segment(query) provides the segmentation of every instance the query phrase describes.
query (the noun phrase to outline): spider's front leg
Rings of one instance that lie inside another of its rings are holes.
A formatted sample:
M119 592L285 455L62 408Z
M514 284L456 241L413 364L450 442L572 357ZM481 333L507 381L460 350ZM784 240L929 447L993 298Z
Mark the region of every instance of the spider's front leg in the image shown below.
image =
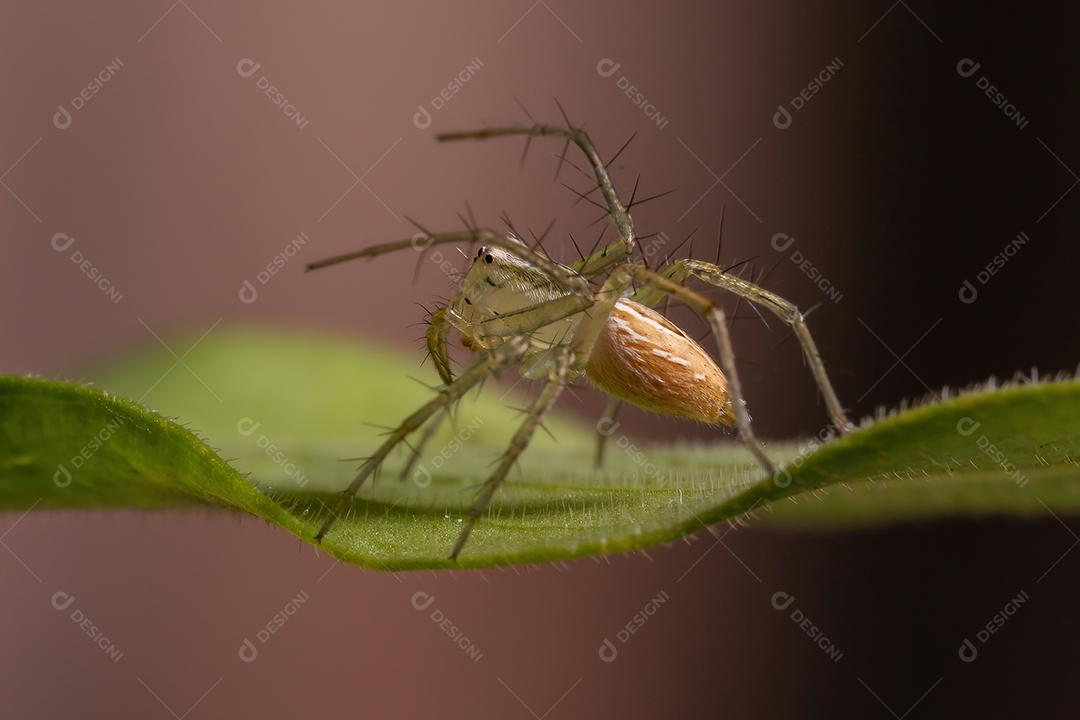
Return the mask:
M511 468L528 445L536 429L542 422L543 418L554 404L565 385L568 370L570 366L570 350L565 346L560 346L554 358L554 364L543 389L527 411L525 419L515 433L508 448L503 452L493 473L484 483L466 518L465 522L450 556L453 561L457 559L476 524L490 503L494 494L505 480Z
M326 519L314 538L319 543L335 523L338 517L348 509L360 487L380 466L393 449L437 412L448 407L458 400L471 388L478 384L491 373L517 362L529 349L527 338L515 337L490 352L449 384L440 389L437 396L407 417L398 427L391 431L388 438L364 463L354 479L342 494L339 502Z
M355 251L322 259L305 265L308 271L321 269L358 259L369 259L400 250L409 249L423 252L435 245L452 244L473 246L477 244L499 248L524 260L544 273L567 292L589 295L588 280L575 270L559 264L526 246L522 241L489 229L470 229L463 231L423 234L408 238L374 245Z
M485 140L503 137L526 137L528 142L534 137L560 137L565 139L566 145L563 150L563 159L570 143L576 145L584 155L593 171L596 187L600 190L612 222L616 229L618 236L613 242L572 264L570 268L586 277L594 277L622 262L634 252L637 240L632 217L617 193L613 182L607 170L607 164L601 158L592 140L582 128L572 126L564 113L565 127L541 124L503 126L461 131L444 132L437 135L437 139L441 142L468 140Z
M824 367L824 363L802 314L793 303L738 276L727 273L713 263L691 259L682 259L671 262L654 274L667 281L681 285L688 277L693 276L713 286L726 290L770 311L791 328L801 345L805 357L823 398L832 423L840 433L847 433L854 429L841 404ZM654 283L650 283L635 296L638 301L649 306L655 305L666 291Z
M571 294L534 304L513 312L483 321L472 323L457 319L472 338L482 343L492 339L501 343L504 338L527 335L540 328L551 325L574 315L591 306L592 300L588 297ZM427 335L428 349L444 383L452 383L452 373L449 367L447 348L447 335L451 325L450 316L461 303L457 302L459 295L448 306L438 309L432 316ZM410 457L400 476L403 480L410 475L426 444L437 431L442 415L437 418L430 420L420 440L412 449Z

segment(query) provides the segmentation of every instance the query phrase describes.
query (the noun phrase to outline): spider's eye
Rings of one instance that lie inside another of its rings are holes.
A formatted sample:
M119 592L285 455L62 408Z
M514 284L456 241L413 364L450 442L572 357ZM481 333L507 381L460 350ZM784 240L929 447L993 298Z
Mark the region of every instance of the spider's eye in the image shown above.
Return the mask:
M480 259L482 255L483 256L486 251L486 247L480 247L476 256L475 259Z
M471 305L472 304L470 299L466 297L465 299L464 297L464 301L467 305Z
M487 253L484 257L484 263L489 264L493 263L494 259L492 255Z

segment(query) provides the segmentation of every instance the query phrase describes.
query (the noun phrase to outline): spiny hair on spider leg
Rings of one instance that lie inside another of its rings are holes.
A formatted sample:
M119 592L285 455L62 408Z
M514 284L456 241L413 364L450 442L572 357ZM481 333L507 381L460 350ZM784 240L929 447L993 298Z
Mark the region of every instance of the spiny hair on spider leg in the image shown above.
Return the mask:
M507 212L504 209L499 216L501 221L505 224L512 235L517 238L520 238L521 234L517 229Z
M589 197L595 190L591 190L587 192L583 192L578 190L566 182L559 183L565 188L577 196L577 200L573 202L574 207L582 201L585 201L602 210L606 213L608 209L604 205L596 201Z
M533 239L535 244L531 248L532 250L542 252L548 259L552 258L543 245L543 242L554 227L556 221L553 217L548 224L538 237L530 228L529 232Z
M691 242L693 238L700 228L695 226L687 235L673 250L668 253L663 262L666 265L678 252L687 242Z
M723 232L725 216L726 206L722 205L720 217L718 222L717 239L717 246L714 263L715 265L719 266L721 251L723 240Z

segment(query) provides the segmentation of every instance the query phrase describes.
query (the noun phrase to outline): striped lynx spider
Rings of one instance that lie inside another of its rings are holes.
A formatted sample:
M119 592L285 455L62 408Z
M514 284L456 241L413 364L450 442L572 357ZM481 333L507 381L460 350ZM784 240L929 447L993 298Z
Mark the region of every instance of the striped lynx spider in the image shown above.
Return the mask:
M491 374L516 365L524 377L545 382L470 508L449 558L456 560L479 519L567 382L583 377L612 398L604 417L611 418L622 401L659 413L737 428L738 436L770 478L777 470L755 437L743 397L724 311L702 294L683 284L692 277L767 309L791 327L799 342L833 424L842 433L851 429L802 314L794 304L712 263L694 259L676 259L653 271L631 257L638 243L631 215L617 193L605 165L587 134L568 121L563 127L535 123L439 134L438 141L480 140L511 136L564 138L561 166L570 143L580 148L590 167L616 235L614 241L568 265L557 263L513 234L472 227L461 232L423 233L423 247L446 243L478 247L462 280L460 292L432 313L426 337L427 348L443 383L435 397L403 420L362 466L314 538L319 543L351 505L360 487L383 463L391 451L428 422L424 441L435 431L434 416L450 407ZM697 342L653 308L669 296L686 304L704 316L717 340L719 366ZM310 264L308 270L418 246L416 237L377 245ZM455 378L450 366L447 344L451 329L458 331L463 344L479 358ZM418 456L422 443L414 449L411 464Z

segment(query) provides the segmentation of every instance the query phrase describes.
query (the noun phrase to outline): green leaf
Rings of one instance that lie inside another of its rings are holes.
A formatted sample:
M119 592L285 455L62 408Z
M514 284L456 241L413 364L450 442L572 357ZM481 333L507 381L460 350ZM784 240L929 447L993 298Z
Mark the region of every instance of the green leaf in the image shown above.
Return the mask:
M808 453L791 444L769 444L769 453L789 461L786 474L764 480L748 455L734 443L647 449L617 431L611 438L605 472L591 471L592 426L562 415L545 423L558 442L540 433L478 527L457 564L446 559L476 488L516 425L527 387L512 372L466 399L430 444L424 463L429 473L398 481L401 452L323 542L322 548L345 561L380 569L477 566L550 560L648 547L748 513L768 521L836 527L948 515L1076 513L1080 507L1080 383L1072 381L1025 385L967 395L893 415ZM416 359L340 339L264 332L222 332L192 344L147 351L91 374L102 389L30 378L0 377L0 508L165 508L208 504L248 512L310 541L323 511L352 476L357 463L338 459L365 455L378 444L380 430L364 423L394 424L433 394L408 376Z

